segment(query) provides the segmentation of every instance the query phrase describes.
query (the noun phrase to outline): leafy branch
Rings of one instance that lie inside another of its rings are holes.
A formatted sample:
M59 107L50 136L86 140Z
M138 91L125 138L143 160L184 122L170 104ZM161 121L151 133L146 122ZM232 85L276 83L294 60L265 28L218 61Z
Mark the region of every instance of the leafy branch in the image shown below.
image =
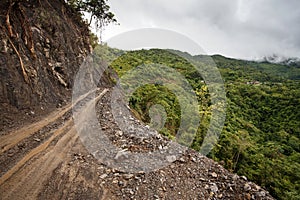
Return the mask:
M77 11L82 13L85 12L92 14L88 22L90 26L94 18L95 22L95 25L97 29L102 29L110 23L115 23L118 21L115 19L115 15L111 12L110 11L110 7L111 6L107 5L107 0L66 0L67 3Z

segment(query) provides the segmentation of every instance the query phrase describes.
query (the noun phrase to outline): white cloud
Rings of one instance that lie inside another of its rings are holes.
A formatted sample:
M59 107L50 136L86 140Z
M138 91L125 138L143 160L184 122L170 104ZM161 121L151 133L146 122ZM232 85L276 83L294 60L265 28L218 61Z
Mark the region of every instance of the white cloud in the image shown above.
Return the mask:
M110 0L109 3L112 11L116 16L120 24L119 26L113 25L108 26L102 38L107 39L122 32L140 28L162 28L172 30L188 36L195 41L209 54L221 54L232 57L245 58L255 58L273 54L277 54L285 56L300 56L300 1L296 0L285 1L283 0L234 0L230 1L226 0L175 0L171 1L167 0Z

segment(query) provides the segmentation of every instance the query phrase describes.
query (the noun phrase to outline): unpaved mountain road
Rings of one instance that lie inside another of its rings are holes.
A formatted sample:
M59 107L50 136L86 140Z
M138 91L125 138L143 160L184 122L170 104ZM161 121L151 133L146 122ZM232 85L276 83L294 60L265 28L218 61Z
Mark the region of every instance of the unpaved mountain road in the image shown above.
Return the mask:
M56 121L60 118L65 114L71 111L72 107L72 103L69 103L69 104L64 107L59 111L56 111L47 116L43 119L37 122L21 128L15 131L9 132L8 134L1 136L0 145L0 153L2 153L7 150L19 143L20 141L36 132L46 126ZM94 90L90 92L83 95L74 102L73 101L73 105L84 99L93 92L95 92Z
M247 181L245 177L240 177L225 170L222 166L192 150L188 150L164 167L148 173L140 171L133 173L123 172L106 165L95 159L82 143L75 128L72 116L72 103L63 108L50 114L37 122L0 136L0 200L24 200L39 199L43 200L74 199L82 200L99 199L196 199L273 199L265 190L253 183ZM103 131L115 145L127 151L140 152L157 150L166 145L169 141L157 133L149 134L150 130L132 116L122 116L131 121L133 125L130 132L121 131L113 117L111 102L111 89L99 88L80 97L75 103L81 114L75 124L80 126L81 120L86 118L94 108L96 103L97 117ZM125 107L127 105L119 103Z
M78 140L73 120L71 116L72 108L72 102L62 109L47 116L42 120L7 134L0 137L0 146L1 150L0 158L1 162L0 167L1 171L0 184L0 199L36 199L41 190L43 183L50 178L53 172L61 163L66 161L69 153L74 145ZM85 109L89 109L93 105L92 103L99 100L109 89L105 89L94 99L90 100L80 109L83 109L82 113L85 113ZM77 99L76 104L86 99L94 90Z

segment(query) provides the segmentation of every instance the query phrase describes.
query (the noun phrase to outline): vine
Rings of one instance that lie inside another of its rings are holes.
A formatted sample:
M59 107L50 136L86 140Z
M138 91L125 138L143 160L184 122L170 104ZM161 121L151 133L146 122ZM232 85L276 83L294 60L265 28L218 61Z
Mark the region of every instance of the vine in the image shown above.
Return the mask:
M23 61L20 54L15 46L9 36L8 37L7 36L8 40L14 51L17 55L19 59L20 65L22 72L24 80L28 85L29 83L29 79L25 69ZM5 34L7 35L6 31Z
M17 32L13 30L13 27L11 23L11 14L14 10L21 24L22 32L22 41L23 39L25 45L30 52L32 57L35 59L36 57L35 49L34 47L32 33L29 23L28 18L25 13L22 7L21 6L19 1L14 1L10 0L9 3L8 10L5 16L5 18L6 30L5 28L1 26L7 36L9 43L12 47L13 51L15 52L18 57L23 77L25 82L28 84L30 83L29 78L27 74L25 66L20 53L16 47L11 39L12 38L18 38L18 36ZM13 33L15 32L16 34Z

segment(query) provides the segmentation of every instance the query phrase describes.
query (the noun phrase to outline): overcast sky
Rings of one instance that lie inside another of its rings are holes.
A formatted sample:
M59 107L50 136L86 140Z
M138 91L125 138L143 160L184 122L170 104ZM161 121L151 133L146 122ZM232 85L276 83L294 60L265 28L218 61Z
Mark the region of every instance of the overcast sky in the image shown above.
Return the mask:
M221 54L226 56L238 58L255 59L274 54L290 57L300 57L300 0L121 0L109 0L108 2L120 25L111 25L107 27L103 34L103 39L106 40L125 31L141 28L159 28L172 30L185 35L199 44L207 54Z

